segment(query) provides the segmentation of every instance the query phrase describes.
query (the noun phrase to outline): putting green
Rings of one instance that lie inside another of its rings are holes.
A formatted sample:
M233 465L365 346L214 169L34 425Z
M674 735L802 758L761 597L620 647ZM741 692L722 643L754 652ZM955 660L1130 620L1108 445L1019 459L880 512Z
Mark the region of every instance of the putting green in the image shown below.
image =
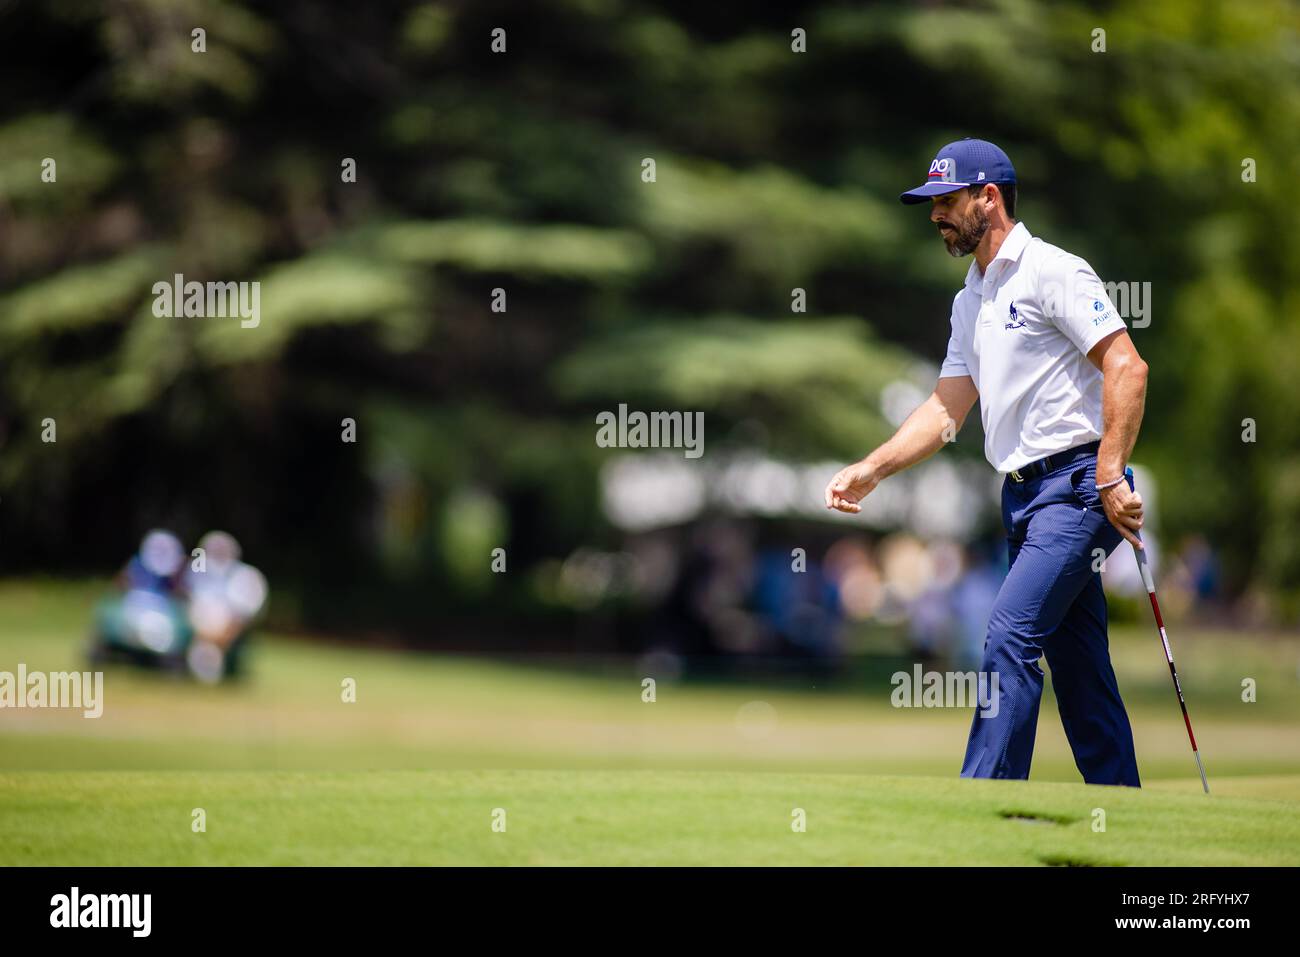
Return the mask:
M1143 790L1083 787L1049 693L1043 703L1030 782L972 782L956 778L971 717L964 709L893 709L888 670L861 671L832 689L815 682L660 681L654 703L645 702L637 662L568 661L537 656L506 661L396 651L259 636L248 683L218 689L115 668L107 671L102 717L88 720L73 710L0 710L0 864L570 864L854 863L869 864L1300 864L1300 682L1295 665L1300 645L1292 634L1180 632L1179 661L1214 795L1203 796L1162 655L1147 628L1112 630L1112 650L1133 723ZM82 668L81 637L102 584L11 581L0 586L0 670ZM193 808L207 811L207 833L190 831ZM506 809L506 833L491 832L491 812ZM795 807L807 812L807 832L790 831ZM1258 685L1258 701L1242 701L1243 678ZM1093 809L1106 811L1106 832L1092 831ZM339 694L346 679L356 682L354 704Z
M759 772L474 771L294 772L36 772L0 774L0 864L7 865L1042 865L1300 865L1300 820L1293 803L1269 799L1202 795L1195 780L1144 790L1051 783ZM1300 793L1300 777L1268 782L1272 793ZM192 830L195 808L205 813L206 832ZM793 829L800 808L805 815L806 831Z

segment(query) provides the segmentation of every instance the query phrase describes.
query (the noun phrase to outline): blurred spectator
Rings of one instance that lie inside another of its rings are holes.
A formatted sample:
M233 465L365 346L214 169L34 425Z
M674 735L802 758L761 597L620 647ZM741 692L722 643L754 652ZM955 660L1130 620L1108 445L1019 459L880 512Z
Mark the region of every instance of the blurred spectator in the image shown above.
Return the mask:
M908 563L902 570L907 574L924 573L921 588L907 604L910 641L924 661L941 657L954 643L958 624L952 598L952 590L961 572L963 558L959 545L942 539L925 548L925 562ZM911 582L896 587L904 594L914 589Z
M842 618L838 590L817 562L808 558L802 571L793 570L791 553L783 548L772 548L763 552L759 559L753 598L753 603L768 631L778 639L777 653L805 655L820 658L833 658L840 652L839 629Z
M1184 539L1180 551L1180 557L1187 576L1189 589L1198 604L1214 602L1219 598L1221 575L1219 563L1211 547L1204 537L1197 533Z
M170 595L177 589L178 576L184 557L183 547L178 537L166 530L156 529L146 534L136 555L131 558L119 576L118 582L127 591L140 591L163 595Z
M267 597L267 584L259 570L240 561L241 549L234 537L222 531L211 531L200 540L201 555L197 557L185 574L184 588L189 598L188 616L196 634L186 656L191 670L200 680L210 683L239 673L242 649L253 621L263 608Z
M872 553L859 537L851 536L836 541L826 552L823 564L828 577L837 589L842 611L849 618L855 621L867 620L876 615L884 596L881 575Z
M115 580L122 593L106 599L96 607L93 636L89 653L92 662L97 663L119 658L176 669L183 668L183 652L190 639L190 626L182 608L174 597L185 552L178 538L168 530L154 529L145 536L136 555L131 558Z
M957 625L951 655L955 668L962 670L978 669L982 661L988 621L1006 573L1005 562L1001 557L1005 552L1005 545L999 541L970 546L965 551L964 569L953 590L952 602Z
M746 608L753 584L753 553L746 530L731 522L718 520L693 528L687 551L655 624L656 646L684 656L707 655L721 652L752 653L761 650L761 632L752 614Z

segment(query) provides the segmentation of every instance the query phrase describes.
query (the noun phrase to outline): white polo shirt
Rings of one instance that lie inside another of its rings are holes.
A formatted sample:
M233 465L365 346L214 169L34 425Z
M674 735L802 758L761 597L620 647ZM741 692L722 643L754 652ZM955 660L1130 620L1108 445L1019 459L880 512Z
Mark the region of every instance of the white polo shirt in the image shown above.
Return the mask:
M1103 337L1126 327L1094 271L1085 260L1034 237L1022 223L1016 223L982 276L977 262L972 262L963 288L953 300L950 340L940 377L971 376L979 393L987 459L1000 472L1007 473L1043 457L1102 437L1102 375L1086 355Z

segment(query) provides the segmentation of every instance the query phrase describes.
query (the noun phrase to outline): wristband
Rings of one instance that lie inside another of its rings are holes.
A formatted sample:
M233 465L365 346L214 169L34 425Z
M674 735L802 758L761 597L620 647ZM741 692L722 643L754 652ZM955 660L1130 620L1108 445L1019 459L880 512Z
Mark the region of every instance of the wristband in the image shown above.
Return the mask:
M1096 491L1101 491L1118 485L1126 480L1126 476L1122 475L1120 477L1112 481L1102 484L1095 485Z

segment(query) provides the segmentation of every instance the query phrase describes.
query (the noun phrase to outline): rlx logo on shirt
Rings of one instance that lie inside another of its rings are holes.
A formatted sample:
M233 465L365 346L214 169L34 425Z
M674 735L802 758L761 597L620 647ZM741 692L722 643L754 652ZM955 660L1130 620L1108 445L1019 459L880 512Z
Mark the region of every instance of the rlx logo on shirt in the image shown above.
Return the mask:
M1010 321L1005 324L1004 329L1018 329L1025 325L1026 320L1019 318L1018 312L1013 300L1009 306Z

